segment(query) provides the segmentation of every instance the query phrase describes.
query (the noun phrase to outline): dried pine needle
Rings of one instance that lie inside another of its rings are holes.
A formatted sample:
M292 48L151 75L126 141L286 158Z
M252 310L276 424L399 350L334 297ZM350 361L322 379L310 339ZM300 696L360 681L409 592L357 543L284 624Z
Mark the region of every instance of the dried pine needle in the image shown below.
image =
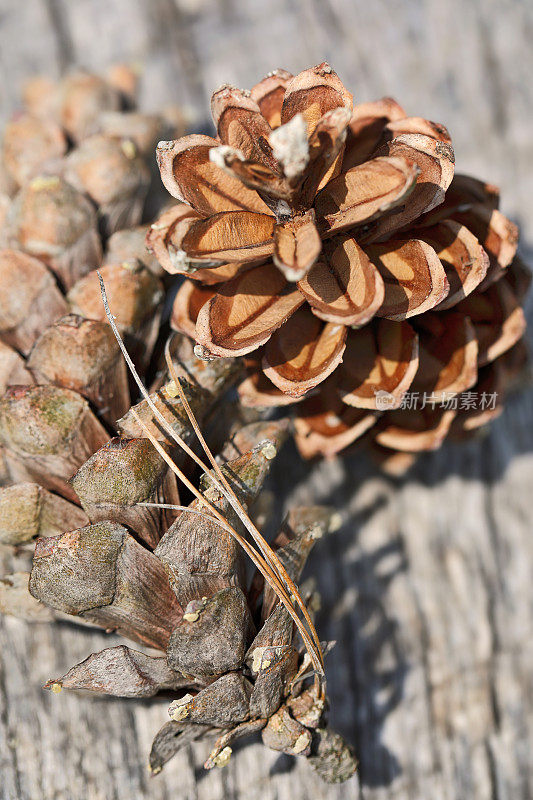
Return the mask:
M241 535L233 528L225 518L188 479L152 434L133 408L132 414L156 450L174 473L221 525L226 530L234 537L272 588L291 616L301 636L315 671L315 677L322 695L325 691L325 681L322 650L316 631L303 601L280 561L256 528L238 500L205 442L196 419L185 397L171 359L167 342L165 353L169 370L192 426L216 474L210 476L214 485L228 501L241 520L259 548L259 552ZM102 275L97 270L105 313L130 371L149 407L165 431L198 465L205 473L209 472L209 468L170 426L156 407L140 378L123 342L110 309ZM301 608L309 630L297 614L295 603Z

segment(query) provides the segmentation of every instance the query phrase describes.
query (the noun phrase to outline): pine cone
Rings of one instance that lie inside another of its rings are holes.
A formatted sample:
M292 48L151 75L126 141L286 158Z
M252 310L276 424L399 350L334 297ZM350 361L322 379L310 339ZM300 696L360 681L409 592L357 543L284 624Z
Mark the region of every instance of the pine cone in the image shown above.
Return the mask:
M118 344L107 322L95 267L101 270L120 330L142 376L155 373L154 346L159 333L164 292L160 266L145 249L146 225L138 225L143 214L147 167L152 158L152 147L166 124L160 116L139 114L131 109L133 86L128 94L96 76L76 74L55 85L40 80L29 87L27 107L6 126L0 156L3 185L6 219L0 227L0 486L13 484L0 491L0 542L28 552L36 535L53 535L88 521L68 480L84 460L108 440L116 420L127 412L131 403L129 382ZM0 583L0 608L40 620L44 612L27 603L28 594L20 572ZM102 165L114 182L119 175L105 154L112 152L111 161L120 152L129 165L123 176L130 177L112 188L115 196L91 190L107 177L98 163L80 162L80 153L97 140L104 148ZM139 137L143 127L152 131L142 148L142 157L131 157L132 121ZM113 204L127 213L119 214L114 222L135 224L108 237ZM115 109L113 131L104 132L103 120L111 107ZM79 167L79 186L68 181L75 178L73 165ZM84 135L102 130L100 134L84 139ZM78 143L68 152L70 139ZM122 70L122 84L129 72Z
M345 780L357 766L349 746L327 727L322 655L312 623L313 596L307 597L308 610L295 585L314 541L331 527L331 514L324 509L300 509L289 515L276 542L278 558L271 563L251 530L257 551L242 536L248 532L245 508L255 500L288 427L285 422L244 422L243 408L228 402L223 413L214 410L239 371L235 359L198 360L185 337L175 337L168 351L172 380L154 356L163 296L159 265L144 249L145 230L139 226L147 186L146 171L127 132L136 131L138 149L148 152L156 128L140 115L113 110L133 100L127 70L114 74L121 90L95 76L79 75L65 80L59 88L40 82L28 93L32 110L15 120L6 132L2 154L6 212L0 266L0 441L10 484L0 489L0 543L14 548L18 557L31 553L37 536L31 576L19 571L0 580L0 610L36 622L72 617L79 623L117 631L142 646L164 652L158 656L121 645L95 654L47 688L87 688L119 696L148 697L162 690L176 692L169 723L156 736L150 762L155 773L181 745L211 733L219 736L206 766L222 766L231 754L230 741L262 729L264 741L276 750L307 756L325 780ZM216 441L233 422L232 436L221 449L225 478L241 505L233 506L217 481L219 467L204 477L202 493L188 507L181 506L176 474L193 490L190 458L199 461L189 444L200 419L210 439ZM153 378L152 393L137 405L130 408L130 385L120 350L122 336L139 373ZM248 590L242 546L259 568ZM95 268L99 268L114 317L103 302ZM299 619L292 605L298 603L310 628ZM66 154L68 140L77 144Z
M130 400L126 374L117 345L105 320L96 268L101 269L112 304L117 311L117 324L141 373L147 369L159 331L163 294L161 265L146 251L144 241L148 226L139 224L144 211L153 146L168 126L163 116L142 114L134 110L135 74L123 67L115 67L109 79L85 73L74 73L56 85L38 78L26 90L26 107L6 125L0 152L0 254L0 397L11 385L52 384L75 391L91 403L99 418L111 424L129 408ZM10 480L0 447L0 483ZM154 190L148 198L153 206L159 191Z
M241 401L250 405L271 406L297 403L297 440L303 455L333 454L366 433L388 451L414 452L439 446L453 424L459 431L487 420L485 407L464 415L461 395L492 384L505 385L521 357L518 352L495 364L519 342L526 328L522 304L528 274L515 257L518 229L497 210L498 189L473 178L454 174L454 153L445 127L407 114L391 98L357 106L331 67L323 64L294 76L278 69L248 92L225 86L213 94L212 109L219 139L194 135L158 146L158 162L165 187L183 203L166 212L148 234L148 245L166 270L192 278L180 288L174 305L173 326L195 338L205 356L248 355L249 378L241 385ZM423 409L406 408L406 397L417 394L429 399ZM459 406L431 408L435 397L459 400Z
M170 130L183 131L183 126L168 122L165 115L145 114L135 110L135 74L123 67L114 69L111 81L89 73L75 72L56 85L38 79L30 84L26 92L26 108L15 115L5 128L0 153L0 215L5 220L1 241L45 260L67 287L96 264L101 253L93 235L95 211L100 231L107 236L120 229L137 225L140 221L150 183L154 148L157 141ZM79 271L74 275L64 274L67 257ZM5 208L9 196L14 198L10 208Z
M80 468L71 481L92 524L37 541L30 583L31 594L53 611L117 632L140 645L152 648L152 654L122 644L93 654L44 687L58 693L62 688L80 689L127 698L151 697L163 690L176 695L169 708L170 719L154 737L149 766L155 775L180 748L198 739L217 738L204 767L225 766L231 754L232 741L261 730L264 743L275 750L307 757L323 778L331 783L348 779L356 769L356 759L342 738L326 727L327 702L318 682L310 683L310 663L298 641L291 616L259 572L247 587L244 553L233 537L202 509L205 500L196 499L180 514L136 505L143 497L169 504L175 503L175 478L155 451L142 453L142 476L134 465L141 462L138 446L141 441L151 448L147 439L122 439L108 444ZM272 461L287 431L283 421L242 425L222 453L236 456L224 464L224 473L245 509L257 498ZM295 509L288 515L274 543L278 556L292 581L298 581L313 543L332 527L332 513L323 507ZM234 526L240 523L227 501L213 483L212 472L201 480L202 497L222 512ZM123 479L133 471L138 491L136 498ZM306 601L311 609L316 598L311 593Z

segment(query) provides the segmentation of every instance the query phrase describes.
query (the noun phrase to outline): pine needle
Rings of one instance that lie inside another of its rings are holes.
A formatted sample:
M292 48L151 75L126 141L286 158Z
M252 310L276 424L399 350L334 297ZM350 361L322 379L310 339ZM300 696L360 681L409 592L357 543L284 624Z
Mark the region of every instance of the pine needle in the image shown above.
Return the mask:
M216 460L206 442L181 385L170 354L170 339L168 339L165 346L165 357L168 369L186 413L200 443L220 480L228 492L232 496L231 505L254 540L265 558L281 577L290 593L295 599L303 614L320 656L320 660L323 668L323 661L319 639L305 604L299 593L298 589L289 576L282 562L263 537L243 507Z
M196 419L188 403L172 363L167 342L165 352L170 373L195 433L214 468L216 475L209 474L213 484L228 501L241 520L259 548L259 552L240 534L229 523L218 509L210 503L200 491L192 484L154 436L132 407L131 412L151 443L173 472L201 503L203 507L207 507L217 522L234 537L272 588L291 616L301 636L315 670L315 678L318 682L321 693L325 692L325 681L322 650L315 628L303 601L279 559L261 535L243 508L205 442ZM165 432L192 458L205 473L209 473L209 468L173 429L156 407L140 378L123 342L110 309L104 282L99 271L97 271L106 316L132 375L148 405ZM309 627L309 631L298 615L294 605L294 601L299 605Z

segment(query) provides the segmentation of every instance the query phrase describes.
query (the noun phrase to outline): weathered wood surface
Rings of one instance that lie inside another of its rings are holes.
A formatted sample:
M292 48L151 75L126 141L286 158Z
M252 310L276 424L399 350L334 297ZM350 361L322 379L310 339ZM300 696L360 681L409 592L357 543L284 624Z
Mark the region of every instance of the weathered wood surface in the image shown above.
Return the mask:
M318 547L308 571L315 570L324 601L318 624L322 636L339 640L327 666L334 723L356 744L361 762L359 776L341 788L323 786L305 763L278 757L255 742L238 748L227 769L201 773L207 747L200 745L178 755L158 777L150 780L145 765L152 735L166 718L166 701L136 702L44 693L38 686L112 639L67 625L29 627L11 618L0 626L0 797L4 800L213 800L224 797L251 800L361 798L368 800L525 800L533 795L533 391L514 398L487 438L464 446L451 445L421 461L407 479L393 483L360 458L307 468L292 457L276 487L286 506L297 501L336 502L346 521L341 532ZM191 107L199 119L206 117L210 91L224 81L246 86L277 65L294 71L328 58L361 101L390 93L411 112L445 122L452 131L459 169L471 170L503 186L505 211L522 226L524 253L533 244L533 87L533 5L525 0L412 0L397 4L379 0L93 0L0 0L0 116L4 119L15 108L24 78L37 71L54 75L75 63L98 69L120 59L144 64L143 107L178 101Z

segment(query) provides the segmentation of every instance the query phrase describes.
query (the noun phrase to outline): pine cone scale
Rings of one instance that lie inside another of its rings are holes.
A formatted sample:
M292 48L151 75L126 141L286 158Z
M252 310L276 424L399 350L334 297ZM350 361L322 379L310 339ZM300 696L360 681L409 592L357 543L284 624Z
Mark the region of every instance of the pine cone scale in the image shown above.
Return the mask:
M365 245L364 251L383 279L384 289L381 303L375 312L376 316L396 321L400 321L419 315L441 304L449 294L449 282L443 264L432 246L420 239L397 240L393 239L384 244Z
M293 284L288 283L280 272L271 264L264 267L246 271L221 288L200 310L196 322L199 343L205 346L209 351L221 356L236 356L252 352L268 341L273 331L282 326L305 301L304 297Z
M291 316L286 323L273 333L265 347L262 366L264 373L281 391L294 397L302 396L332 373L341 362L345 347L347 327L329 322L324 324L304 306Z
M326 248L327 258L315 262L306 276L298 282L298 287L311 307L312 312L322 320L348 326L360 327L368 322L382 305L384 294L384 283L378 271L354 239L347 238L338 240L330 248Z

